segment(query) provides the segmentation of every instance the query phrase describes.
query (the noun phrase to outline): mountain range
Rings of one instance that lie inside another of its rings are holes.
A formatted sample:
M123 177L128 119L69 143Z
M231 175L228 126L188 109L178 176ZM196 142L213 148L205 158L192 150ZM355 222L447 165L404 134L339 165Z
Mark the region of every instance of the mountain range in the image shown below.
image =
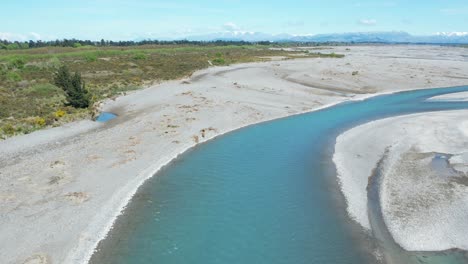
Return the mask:
M279 34L275 35L258 32L226 31L225 32L215 33L205 35L191 36L186 38L187 40L198 41L214 41L218 40L231 41L239 41L256 42L261 41L284 42L348 42L363 43L367 42L384 43L420 43L443 44L468 44L468 32L442 32L432 35L421 36L419 35L412 35L406 32L397 31L389 32L365 32L343 33L308 35L301 35Z

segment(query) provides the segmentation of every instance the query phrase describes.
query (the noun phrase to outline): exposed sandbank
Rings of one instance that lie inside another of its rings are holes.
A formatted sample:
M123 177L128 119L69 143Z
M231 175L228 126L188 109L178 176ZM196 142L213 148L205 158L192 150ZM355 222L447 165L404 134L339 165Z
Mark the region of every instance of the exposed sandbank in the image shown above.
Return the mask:
M367 205L367 192L368 178L379 161L386 154L382 171L383 177L381 188L381 205L385 222L390 232L397 243L408 251L441 251L455 248L468 250L468 226L465 221L468 217L468 178L466 172L468 168L468 122L462 119L468 115L467 110L416 114L379 120L359 126L348 131L338 137L334 157L343 191L348 203L348 212L364 227L369 228Z
M432 101L468 101L468 92L459 92L461 93L457 93L442 95L433 97L427 100Z

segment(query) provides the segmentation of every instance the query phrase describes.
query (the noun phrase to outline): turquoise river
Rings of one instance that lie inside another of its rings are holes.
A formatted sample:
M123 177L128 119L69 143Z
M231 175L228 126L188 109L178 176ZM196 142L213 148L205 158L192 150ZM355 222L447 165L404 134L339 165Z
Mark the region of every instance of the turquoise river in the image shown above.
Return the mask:
M468 102L448 102L426 101L430 97L448 93L468 91L468 86L459 87L418 90L374 97L366 100L342 103L322 110L262 123L234 131L191 149L176 159L143 184L117 221L106 239L102 240L90 262L124 264L130 263L197 264L251 263L256 264L324 264L328 263L341 264L385 263L382 259L378 260L374 255L375 249L389 253L388 263L468 263L464 252L405 252L395 245L389 235L384 241L375 239L347 217L345 202L337 183L336 171L332 159L336 137L341 133L357 125L387 117L420 112L462 109L468 109ZM385 225L377 225L379 234L387 234Z

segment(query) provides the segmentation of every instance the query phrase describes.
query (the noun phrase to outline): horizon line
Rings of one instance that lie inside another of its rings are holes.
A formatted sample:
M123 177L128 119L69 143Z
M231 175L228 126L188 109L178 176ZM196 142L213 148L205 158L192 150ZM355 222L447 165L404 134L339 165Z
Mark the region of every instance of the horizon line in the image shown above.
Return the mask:
M18 42L41 41L69 40L98 41L104 40L120 42L129 41L157 40L162 41L181 41L193 38L189 41L208 41L206 40L196 40L197 37L209 37L210 35L223 34L230 34L241 37L246 36L251 36L261 34L267 35L271 37L285 36L293 38L302 37L309 37L320 36L335 35L339 36L349 34L374 34L397 33L403 33L413 37L435 37L439 36L456 37L468 37L468 31L442 31L429 34L415 34L402 30L380 31L357 31L341 32L319 33L296 34L284 33L268 33L257 31L243 31L238 30L234 31L222 31L205 33L175 37L156 37L150 36L146 37L142 36L136 36L133 38L121 39L115 38L100 38L96 39L75 37L42 37L40 33L30 32L26 34L22 33L0 32L0 41ZM212 40L220 40L215 37L214 36ZM218 38L222 38L224 36L219 36ZM272 40L263 40L267 42Z

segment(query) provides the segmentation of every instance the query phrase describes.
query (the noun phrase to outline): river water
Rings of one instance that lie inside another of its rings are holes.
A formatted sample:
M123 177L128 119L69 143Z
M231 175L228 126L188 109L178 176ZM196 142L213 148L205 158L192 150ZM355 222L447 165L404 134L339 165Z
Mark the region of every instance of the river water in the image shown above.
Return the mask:
M425 101L429 97L453 92L468 91L468 86L459 87L412 91L374 97L363 101L348 102L318 111L254 125L229 133L189 150L160 171L141 187L121 216L117 220L109 236L100 243L90 263L154 263L171 264L194 263L212 264L216 263L295 264L308 263L359 264L384 262L375 257L376 250L385 251L391 242L383 243L379 242L348 218L344 198L340 192L332 158L336 137L344 131L360 124L387 117L419 112L460 109L468 108L468 102L451 102ZM462 259L453 262L453 254L438 255L438 263L464 263ZM414 263L424 263L424 258L414 257ZM391 254L401 254L391 245Z

